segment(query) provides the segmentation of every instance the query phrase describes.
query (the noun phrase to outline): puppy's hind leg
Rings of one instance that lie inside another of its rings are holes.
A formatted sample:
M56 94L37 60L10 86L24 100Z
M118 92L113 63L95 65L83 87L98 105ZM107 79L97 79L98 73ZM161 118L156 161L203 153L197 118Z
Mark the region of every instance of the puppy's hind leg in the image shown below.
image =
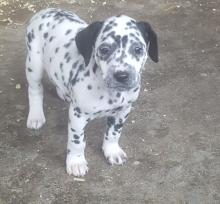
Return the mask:
M26 60L26 75L28 83L28 87L29 107L29 112L27 122L27 127L33 129L37 129L41 128L46 121L45 118L43 108L43 87L41 82L43 71L43 66L41 56L41 52L36 47L35 49L34 44L28 51L27 59Z

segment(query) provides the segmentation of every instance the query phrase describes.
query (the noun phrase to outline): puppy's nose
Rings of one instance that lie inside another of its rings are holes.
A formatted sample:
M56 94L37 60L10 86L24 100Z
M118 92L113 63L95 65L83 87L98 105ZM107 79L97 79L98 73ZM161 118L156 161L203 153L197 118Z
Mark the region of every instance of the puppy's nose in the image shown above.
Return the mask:
M117 81L123 83L127 82L127 81L129 77L129 73L125 71L118 71L113 74L115 75L113 75L116 80Z

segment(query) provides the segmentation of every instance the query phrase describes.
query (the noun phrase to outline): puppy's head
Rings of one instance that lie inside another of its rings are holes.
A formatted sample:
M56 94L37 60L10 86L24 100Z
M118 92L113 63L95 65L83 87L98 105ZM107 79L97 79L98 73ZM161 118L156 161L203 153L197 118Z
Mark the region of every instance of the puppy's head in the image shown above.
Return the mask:
M157 36L151 27L149 23L143 22L138 22L127 16L121 15L119 16L115 16L108 19L104 22L95 22L91 24L86 28L78 33L76 37L76 44L79 51L83 56L85 61L86 66L88 65L92 56L94 57L98 67L100 67L102 75L107 87L119 90L120 91L125 91L137 86L140 80L140 75L148 56L155 62L158 62L158 55Z

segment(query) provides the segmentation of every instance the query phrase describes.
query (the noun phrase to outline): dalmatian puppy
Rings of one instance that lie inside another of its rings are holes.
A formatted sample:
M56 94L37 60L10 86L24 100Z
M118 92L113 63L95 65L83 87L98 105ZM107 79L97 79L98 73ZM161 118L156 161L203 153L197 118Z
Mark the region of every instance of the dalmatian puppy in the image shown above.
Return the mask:
M127 16L123 15L113 16L102 22L95 22L89 25L71 12L59 9L50 8L41 11L34 15L27 26L26 42L27 46L26 75L28 83L29 111L27 122L27 127L33 129L39 129L46 122L43 109L43 87L41 81L44 70L56 88L58 96L62 99L69 102L68 140L67 148L66 167L67 173L76 176L84 176L88 170L87 162L84 155L85 146L84 129L87 123L92 119L107 116L107 128L103 142L102 149L107 160L111 164L122 165L126 160L126 154L118 144L124 122L127 118L131 108L132 103L138 98L140 87L140 76L148 56L155 62L158 62L158 57L157 36L148 22L139 22Z

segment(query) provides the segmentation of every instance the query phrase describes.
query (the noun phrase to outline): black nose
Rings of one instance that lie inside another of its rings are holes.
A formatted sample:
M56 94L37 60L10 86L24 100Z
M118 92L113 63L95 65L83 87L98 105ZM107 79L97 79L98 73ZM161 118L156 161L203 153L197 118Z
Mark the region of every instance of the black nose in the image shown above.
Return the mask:
M117 81L123 83L127 82L127 81L129 77L129 73L125 71L118 71L114 73L114 77L116 80Z

